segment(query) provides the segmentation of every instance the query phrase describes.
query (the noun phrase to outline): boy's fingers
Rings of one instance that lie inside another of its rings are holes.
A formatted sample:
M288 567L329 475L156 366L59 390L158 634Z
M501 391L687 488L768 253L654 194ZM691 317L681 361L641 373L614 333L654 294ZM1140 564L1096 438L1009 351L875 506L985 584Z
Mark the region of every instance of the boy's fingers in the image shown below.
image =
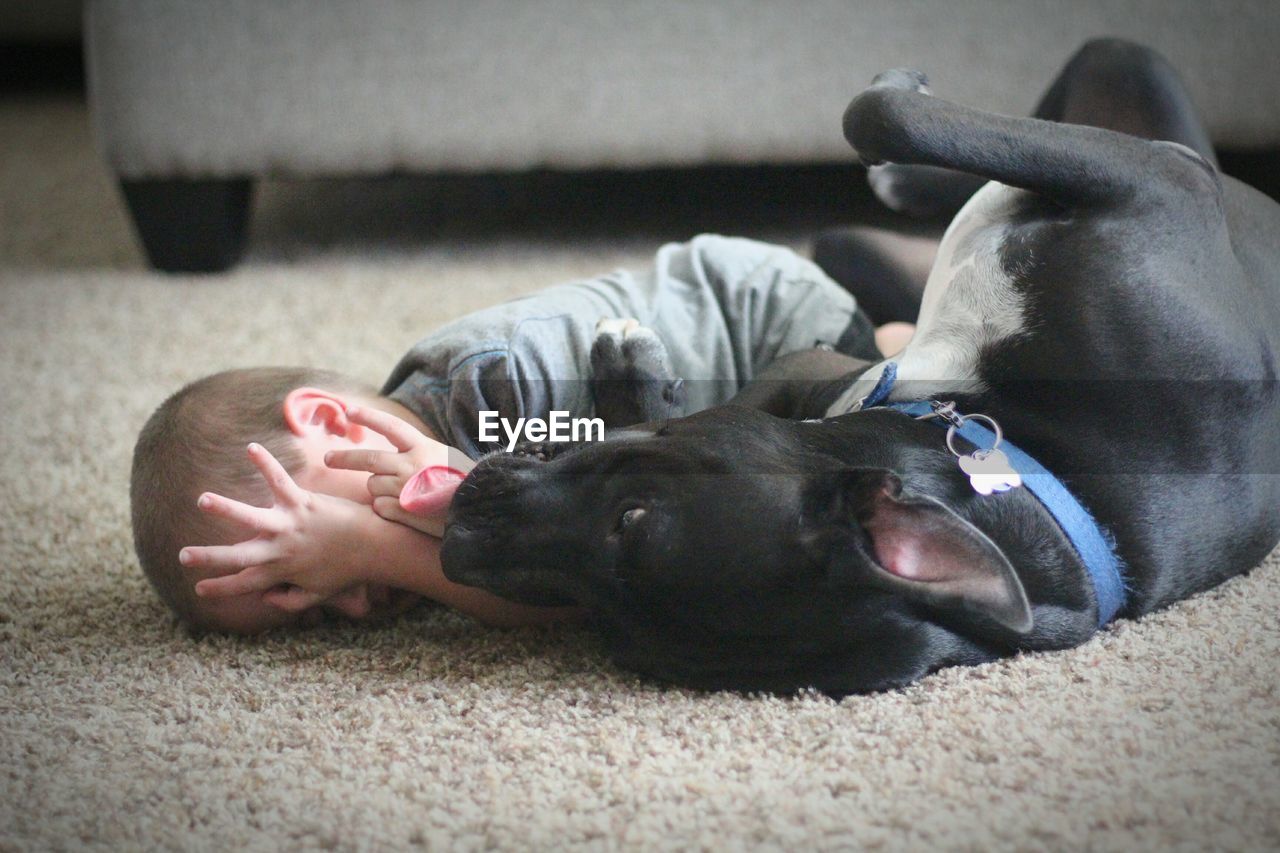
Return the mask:
M315 606L323 601L323 596L296 586L290 586L274 587L264 592L263 601L268 604L291 613L297 613Z
M329 451L325 456L324 461L328 468L364 471L373 474L389 475L399 473L401 459L398 454L385 451L359 449Z
M282 521L269 510L253 506L213 493L203 493L197 501L197 506L205 513L227 519L250 528L257 532L280 533L284 528Z
M203 598L224 598L264 591L276 586L279 582L266 566L254 566L238 573L199 581L195 586L196 594Z
M232 545L194 546L184 547L179 554L179 559L183 566L216 569L247 569L251 567L261 567L274 560L276 556L274 545L264 540L257 539Z
M398 499L404 480L400 476L374 475L368 479L367 487L370 494L375 497L390 496Z
M252 443L247 447L251 460L263 476L272 492L279 502L292 507L304 501L304 494L284 468L266 448L256 443Z
M408 512L401 507L398 497L376 497L373 503L373 508L378 515L386 520L406 525L427 534L438 538L443 537L445 526L445 519L438 516L418 516Z
M418 430L398 417L374 408L366 407L348 407L347 412L348 417L355 422L371 429L387 438L396 449L403 452L411 450L422 442L424 437Z

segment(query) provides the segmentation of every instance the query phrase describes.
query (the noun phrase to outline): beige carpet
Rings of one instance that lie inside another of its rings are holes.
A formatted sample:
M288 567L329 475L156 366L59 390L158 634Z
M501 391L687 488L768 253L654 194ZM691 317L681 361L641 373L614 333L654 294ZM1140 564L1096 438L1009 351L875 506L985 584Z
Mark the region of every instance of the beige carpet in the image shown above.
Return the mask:
M338 627L257 641L187 638L154 600L133 559L127 523L127 473L133 437L152 407L180 384L214 369L275 361L342 367L376 382L415 336L443 320L518 292L644 258L659 241L705 225L800 243L821 211L775 209L776 231L748 212L637 212L582 185L538 181L484 188L463 182L268 186L261 196L249 260L231 275L205 279L157 277L142 270L117 198L90 149L82 108L72 100L0 101L0 849L138 848L243 849L519 848L790 849L1263 849L1280 847L1280 567L1273 564L1141 623L1121 622L1080 649L943 672L901 692L843 700L702 695L641 682L610 667L589 635L577 628L500 632L427 608L377 630ZM547 191L570 198L542 217L539 202Z

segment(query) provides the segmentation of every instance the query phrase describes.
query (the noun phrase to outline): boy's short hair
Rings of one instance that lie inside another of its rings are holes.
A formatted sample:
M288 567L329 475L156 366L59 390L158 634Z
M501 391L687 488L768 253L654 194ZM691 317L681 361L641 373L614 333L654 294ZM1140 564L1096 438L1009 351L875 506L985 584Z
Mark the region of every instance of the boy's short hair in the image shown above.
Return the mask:
M195 505L199 495L207 490L259 506L270 506L270 492L245 452L249 442L256 442L267 448L293 477L304 465L305 459L283 416L285 397L298 387L313 386L372 399L379 395L375 388L339 373L311 368L265 367L224 371L190 383L163 402L143 426L134 449L130 489L131 514L135 547L141 567L158 595L184 623L197 628L207 627L191 578L177 557L184 545L232 542L244 536L227 522L200 512Z

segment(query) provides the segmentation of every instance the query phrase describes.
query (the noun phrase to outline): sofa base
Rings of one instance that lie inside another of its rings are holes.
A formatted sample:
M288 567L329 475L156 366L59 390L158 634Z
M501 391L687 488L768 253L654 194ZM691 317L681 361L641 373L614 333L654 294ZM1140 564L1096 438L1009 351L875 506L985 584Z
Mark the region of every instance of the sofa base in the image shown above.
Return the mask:
M240 258L245 244L252 192L252 181L248 179L206 179L202 180L120 180L123 194L151 266L164 272L218 272L229 268Z

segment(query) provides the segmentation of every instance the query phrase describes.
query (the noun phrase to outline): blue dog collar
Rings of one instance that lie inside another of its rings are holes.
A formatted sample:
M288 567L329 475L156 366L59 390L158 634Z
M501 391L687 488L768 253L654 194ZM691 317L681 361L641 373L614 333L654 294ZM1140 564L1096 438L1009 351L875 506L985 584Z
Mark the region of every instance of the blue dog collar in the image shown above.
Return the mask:
M1038 499L1064 532L1082 560L1092 580L1098 605L1098 624L1100 628L1109 623L1124 606L1127 593L1120 560L1115 550L1114 543L1088 511L1060 480L1029 455L979 422L975 416L968 416L957 425L954 420L941 419L938 424L943 427L954 426L957 433L981 450L991 451L998 445L1028 490ZM889 361L874 389L863 399L861 409L883 405L916 418L938 415L939 411L931 402L885 403L896 378L897 365Z
M857 402L858 410L880 406L885 402L892 390L896 379L898 366L896 362L891 361L886 363L876 384L868 394Z

